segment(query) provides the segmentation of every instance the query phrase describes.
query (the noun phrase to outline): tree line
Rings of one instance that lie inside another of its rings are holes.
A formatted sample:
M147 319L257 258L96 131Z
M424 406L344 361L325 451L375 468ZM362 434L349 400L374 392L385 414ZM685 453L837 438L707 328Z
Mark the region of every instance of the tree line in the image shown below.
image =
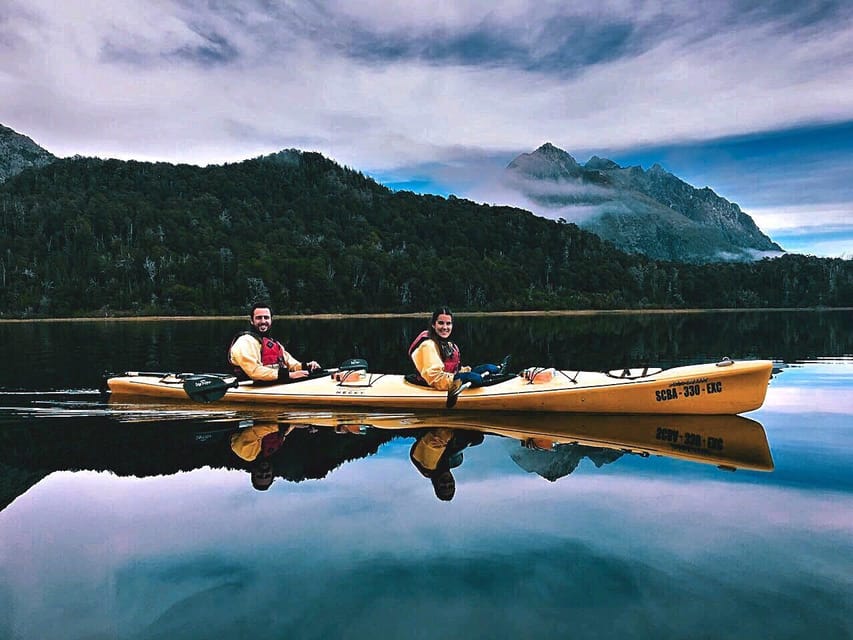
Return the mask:
M420 312L445 303L459 310L765 307L849 306L853 300L853 269L849 260L792 255L750 263L681 264L660 262L624 253L571 223L547 220L516 208L475 204L466 200L392 191L360 173L334 163L318 154L291 150L239 163L205 167L84 158L62 159L39 169L29 169L0 185L0 315L7 317L175 314L242 314L251 300L269 298L278 313Z

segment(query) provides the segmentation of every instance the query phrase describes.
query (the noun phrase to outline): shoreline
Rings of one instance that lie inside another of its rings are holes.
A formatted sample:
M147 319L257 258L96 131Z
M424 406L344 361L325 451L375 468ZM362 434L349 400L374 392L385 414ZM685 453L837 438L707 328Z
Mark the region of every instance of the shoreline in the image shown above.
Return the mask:
M853 307L791 307L787 308L722 308L700 309L625 309L603 310L548 310L463 312L455 312L453 316L466 317L576 317L614 315L618 316L635 315L681 315L711 313L801 312L820 312L853 311ZM0 324L26 323L37 322L43 323L64 322L131 322L172 321L207 321L242 320L246 317L242 315L215 315L213 316L124 316L36 318L0 318ZM367 313L357 314L327 313L296 315L290 314L274 315L276 319L299 320L387 319L394 318L422 318L430 316L430 311L404 313Z

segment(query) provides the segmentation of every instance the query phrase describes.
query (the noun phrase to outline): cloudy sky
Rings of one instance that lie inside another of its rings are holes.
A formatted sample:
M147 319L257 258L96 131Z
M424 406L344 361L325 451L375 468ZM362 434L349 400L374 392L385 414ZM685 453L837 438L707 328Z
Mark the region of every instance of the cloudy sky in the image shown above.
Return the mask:
M496 185L501 171L515 157L549 141L584 162L594 154L647 168L656 162L696 187L709 186L747 211L765 232L789 251L853 258L853 3L847 1L737 0L700 3L630 0L524 1L303 0L65 0L1 0L0 5L0 121L59 156L84 155L205 164L237 161L286 148L313 150L397 188L514 204Z

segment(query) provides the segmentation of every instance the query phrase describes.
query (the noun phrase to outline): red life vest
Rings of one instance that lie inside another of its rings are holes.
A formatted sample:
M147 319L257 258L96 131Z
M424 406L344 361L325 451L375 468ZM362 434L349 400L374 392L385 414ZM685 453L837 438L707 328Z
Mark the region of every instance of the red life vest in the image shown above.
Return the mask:
M243 331L234 336L228 350L228 361L237 375L245 377L245 373L241 368L231 361L230 354L231 348L238 339L244 335L250 335L259 341L261 346L261 363L265 366L271 366L275 365L286 366L284 357L285 353L284 347L277 341L269 337L260 335L253 331Z
M261 441L261 453L264 458L268 458L276 452L280 448L284 441L285 437L280 431L275 431L277 432L270 433L264 436Z
M459 369L461 365L461 354L458 347L455 343L447 341L453 350L451 354L448 358L443 358L444 366L444 371L451 373L456 373ZM408 351L410 357L417 347L426 340L431 339L429 335L429 331L425 330L420 333L411 344ZM441 354L440 348L439 353Z

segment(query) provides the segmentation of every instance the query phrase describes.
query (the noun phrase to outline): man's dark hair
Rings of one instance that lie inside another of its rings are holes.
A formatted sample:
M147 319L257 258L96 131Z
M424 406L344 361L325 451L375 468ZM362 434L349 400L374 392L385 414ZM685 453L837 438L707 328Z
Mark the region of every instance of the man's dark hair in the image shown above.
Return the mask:
M456 486L455 479L449 469L442 472L431 476L431 480L437 499L444 501L451 501L455 495Z
M274 472L271 464L265 460L258 460L250 467L251 481L253 488L259 491L264 491L268 490L274 480Z
M256 301L252 306L250 312L250 318L253 318L255 311L259 308L266 308L270 309L270 313L272 316L272 308L269 302L265 301Z

